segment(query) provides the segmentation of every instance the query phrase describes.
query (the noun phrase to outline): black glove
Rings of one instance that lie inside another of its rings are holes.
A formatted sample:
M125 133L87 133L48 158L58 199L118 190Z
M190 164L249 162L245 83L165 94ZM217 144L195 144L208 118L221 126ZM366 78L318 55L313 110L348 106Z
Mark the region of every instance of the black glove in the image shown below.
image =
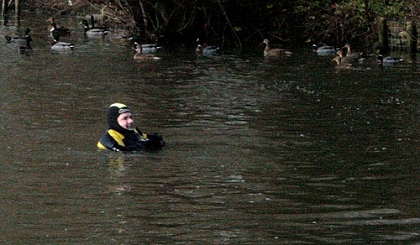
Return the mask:
M159 150L164 146L165 146L165 143L162 136L161 136L157 133L153 133L155 134L147 134L147 140L145 141L146 145L146 149L150 151L154 151Z

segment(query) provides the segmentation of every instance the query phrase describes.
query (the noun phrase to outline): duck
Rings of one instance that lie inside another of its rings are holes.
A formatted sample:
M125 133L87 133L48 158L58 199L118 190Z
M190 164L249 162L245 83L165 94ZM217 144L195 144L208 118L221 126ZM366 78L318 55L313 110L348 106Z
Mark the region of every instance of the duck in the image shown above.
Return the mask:
M70 36L71 32L71 30L62 26L58 27L55 21L54 17L50 17L47 21L51 26L50 32L51 34L55 33L59 33L60 36L65 37Z
M142 54L152 54L157 52L162 49L164 48L155 43L147 43L145 44L141 44L142 50ZM132 42L133 44L133 50L137 50L135 48L138 44L139 46L140 38L136 35L135 35L127 38L127 40Z
M88 21L84 19L82 22L84 29L84 34L85 38L103 38L108 34L108 30L105 28L95 28L94 25L94 21L92 20L90 25Z
M51 45L51 50L55 51L64 52L69 51L73 51L74 49L74 45L73 43L60 41L60 37L61 37L59 32L54 30L54 29L55 28L51 29L51 36L53 37L53 41Z
M151 60L159 60L162 58L152 55L148 54L144 54L142 51L142 45L141 45L136 42L135 41L133 48L136 52L133 58L136 60L144 60L142 61Z
M215 45L209 45L205 42L201 44L200 43L200 38L197 38L195 42L197 43L196 50L195 48L195 53L199 56L211 56L216 55L220 52L221 48Z
M399 63L403 61L403 59L398 57L390 56L385 56L385 58L382 54L378 54L377 59L378 64L387 65L394 65Z
M105 38L105 37L108 33L109 32L105 29L93 28L94 29L89 29L84 31L84 36L88 38Z
M353 65L354 61L355 60L351 57L347 57L344 53L343 50L338 50L336 53L336 57L333 58L333 61L336 62L337 66L351 67Z
M53 46L54 44L59 42L60 37L62 37L62 36L61 32L57 29L55 23L51 29L50 28L51 36L53 39Z
M69 51L73 51L74 49L74 44L72 43L66 42L62 42L55 39L54 39L52 44L51 46L51 50L56 51L64 52Z
M14 37L7 35L5 37L7 43L13 43L22 44L26 44L27 40L26 41L27 37L27 36Z
M6 42L11 43L15 43L23 45L28 45L28 39L30 43L32 40L32 39L29 34L31 30L30 28L25 28L24 31L25 36L14 37L7 35L5 36Z
M263 42L264 45L265 43L265 48L263 52L264 57L278 57L284 54L286 55L290 55L293 54L289 51L278 48L271 49L269 46L269 41L268 39L264 39Z
M313 47L314 51L317 55L324 56L332 55L336 54L337 50L337 48L333 46L330 46L326 45L318 47L317 45L313 44Z
M343 70L360 71L364 69L362 67L354 66L353 65L354 63L351 58L349 61L349 57L346 57L343 51L344 50L338 50L337 52L337 56L332 60L337 63L336 64L335 69L336 67L337 71Z
M310 43L312 43L312 48L315 53L320 56L332 56L336 54L336 53L339 49L334 46L328 45L325 44L321 42L316 44L317 43L314 43L312 38L310 38L305 42Z
M200 56L209 56L218 54L220 50L220 48L216 46L204 46L200 44L198 44L195 50L195 53Z
M158 46L157 44L141 44L142 52L144 54L156 53L158 50L162 49L162 46Z
M353 53L352 50L351 45L350 43L346 43L343 48L347 50L346 57L351 57L359 61L360 62L362 62L363 61L365 57L363 53L364 52L357 53Z

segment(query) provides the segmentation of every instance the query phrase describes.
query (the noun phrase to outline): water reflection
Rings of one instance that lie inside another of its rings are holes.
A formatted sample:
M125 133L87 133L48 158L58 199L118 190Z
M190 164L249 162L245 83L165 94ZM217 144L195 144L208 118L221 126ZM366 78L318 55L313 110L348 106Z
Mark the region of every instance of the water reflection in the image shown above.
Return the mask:
M415 244L419 242L418 171L418 69L414 63L402 63L392 67L380 67L375 63L362 65L358 70L336 70L329 58L308 55L309 51L296 50L293 56L267 60L260 57L260 50L251 55L243 57L224 55L197 59L193 50L160 53L162 60L154 63L134 63L130 46L116 45L108 41L86 42L81 34L74 52L66 55L53 53L40 36L34 44L34 55L23 58L8 45L0 43L1 82L0 139L3 178L1 207L5 214L0 220L5 232L3 239L6 243L70 244L76 242L96 244L353 244ZM131 104L140 127L147 132L157 131L164 136L167 145L163 151L154 153L112 154L96 152L95 144L106 128L105 117L106 106L116 101Z

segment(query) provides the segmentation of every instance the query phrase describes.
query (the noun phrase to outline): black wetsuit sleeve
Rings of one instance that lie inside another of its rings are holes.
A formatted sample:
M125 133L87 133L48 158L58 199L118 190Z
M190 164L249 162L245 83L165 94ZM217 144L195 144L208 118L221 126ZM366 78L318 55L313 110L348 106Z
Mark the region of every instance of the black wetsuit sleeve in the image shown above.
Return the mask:
M110 150L117 151L130 151L126 147L119 145L116 141L110 134L106 133L100 139L100 143L105 147Z

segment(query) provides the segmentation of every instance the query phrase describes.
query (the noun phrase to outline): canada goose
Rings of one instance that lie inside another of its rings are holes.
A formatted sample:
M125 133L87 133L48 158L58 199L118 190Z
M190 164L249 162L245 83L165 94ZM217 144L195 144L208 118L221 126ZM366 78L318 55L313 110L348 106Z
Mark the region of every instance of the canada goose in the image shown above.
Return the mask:
M47 21L51 26L50 32L53 37L54 32L55 33L58 33L61 37L65 37L70 36L71 32L71 30L62 26L58 26L55 21L54 17L50 17Z

